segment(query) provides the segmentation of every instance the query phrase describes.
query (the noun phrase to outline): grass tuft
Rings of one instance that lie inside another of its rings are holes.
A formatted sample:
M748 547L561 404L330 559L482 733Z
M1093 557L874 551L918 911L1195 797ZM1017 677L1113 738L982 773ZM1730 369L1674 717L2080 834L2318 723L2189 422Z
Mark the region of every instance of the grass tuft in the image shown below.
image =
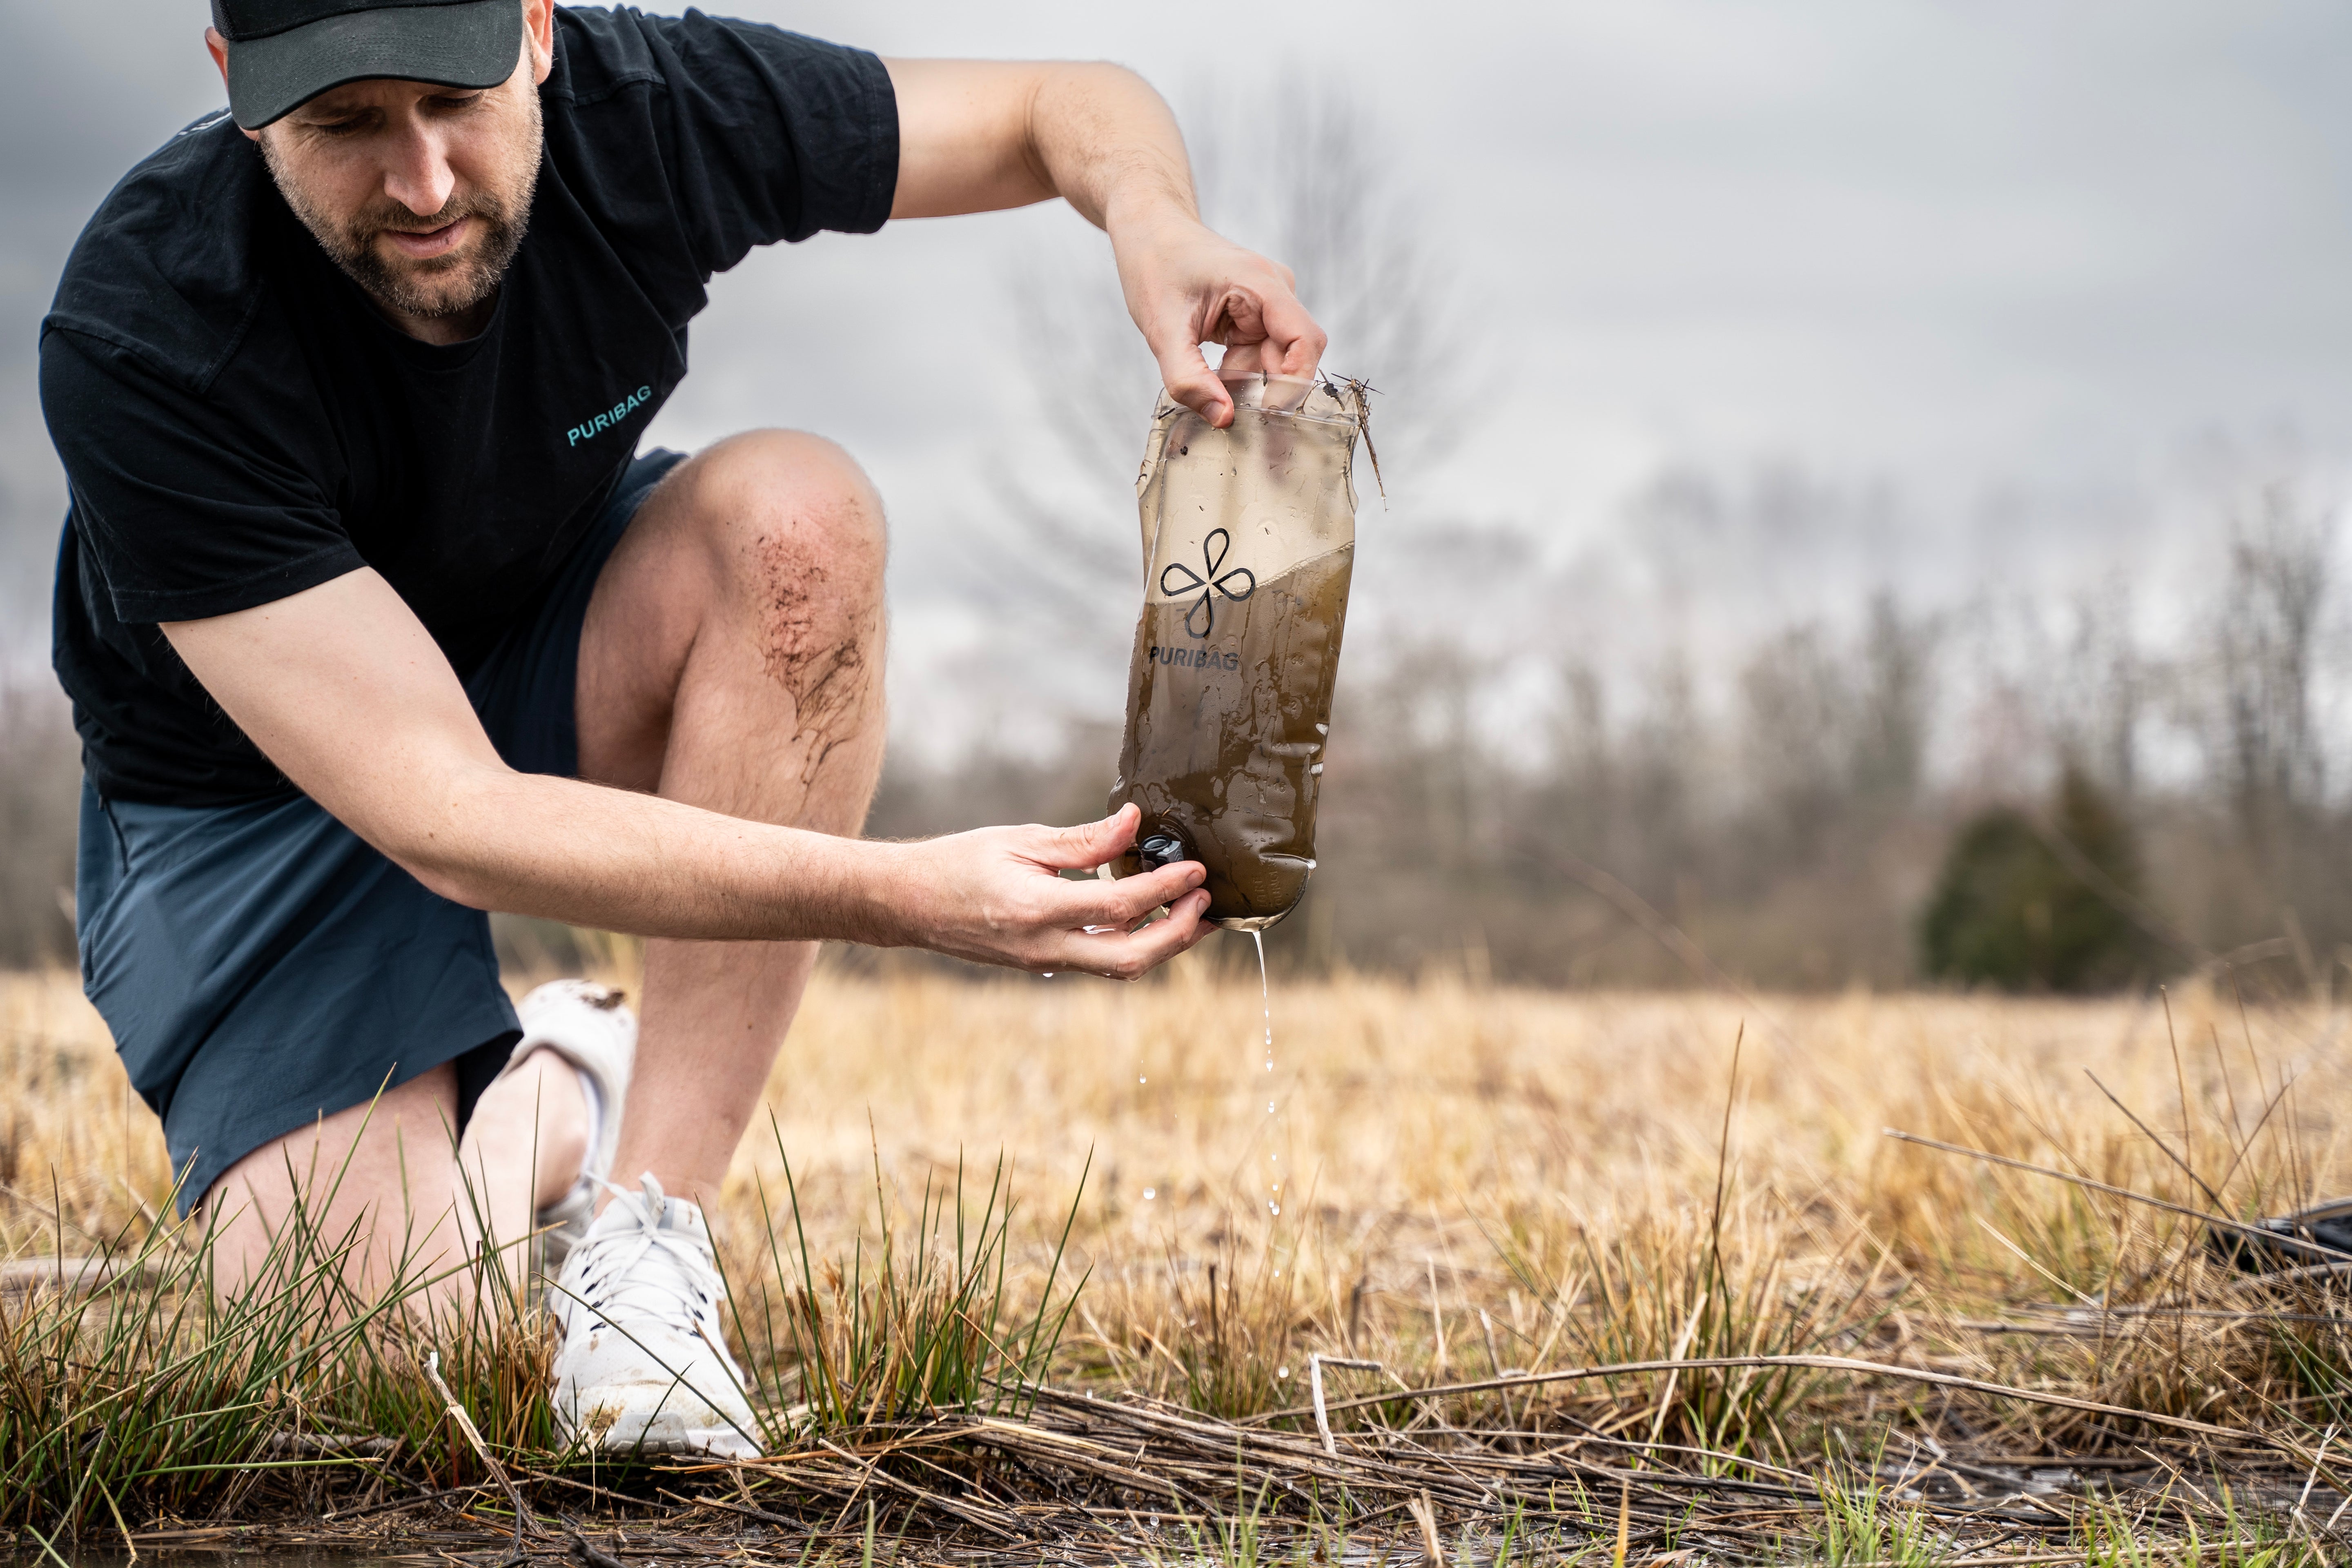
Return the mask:
M771 1290L730 1293L739 1337L751 1351L750 1374L764 1381L786 1431L803 1423L816 1430L845 1430L889 1424L939 1409L1023 1414L1057 1348L1084 1277L1055 1303L1070 1232L1084 1195L1084 1173L1039 1287L1024 1314L1007 1295L1015 1205L1008 1161L1000 1155L974 1210L960 1157L950 1183L927 1173L909 1225L901 1223L877 1152L872 1181L877 1238L856 1237L847 1260L814 1258L802 1218L800 1192L778 1131L775 1137L789 1208L779 1216L759 1187Z

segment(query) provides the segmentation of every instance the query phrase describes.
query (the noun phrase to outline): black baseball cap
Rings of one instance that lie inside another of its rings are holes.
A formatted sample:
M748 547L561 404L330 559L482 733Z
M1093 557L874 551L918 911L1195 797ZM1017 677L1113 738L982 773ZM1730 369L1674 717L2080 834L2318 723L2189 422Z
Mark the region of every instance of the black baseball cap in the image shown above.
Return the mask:
M352 80L390 78L465 89L490 88L509 79L518 65L522 37L521 0L210 0L215 26L226 40L231 112L240 128L257 131L320 93Z

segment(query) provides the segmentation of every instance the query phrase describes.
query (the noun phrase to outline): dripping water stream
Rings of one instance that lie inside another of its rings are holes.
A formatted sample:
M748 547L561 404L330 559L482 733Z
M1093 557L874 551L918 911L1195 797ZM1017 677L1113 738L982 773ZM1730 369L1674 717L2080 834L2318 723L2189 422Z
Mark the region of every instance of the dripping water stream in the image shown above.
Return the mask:
M1262 931L1253 929L1249 933L1252 938L1260 972L1264 1037L1265 1070L1269 1079L1266 1111L1270 1118L1276 1113L1276 1101L1272 1096L1271 1076L1275 1070L1273 1033L1271 1020L1270 992ZM1279 1216L1281 1184L1276 1178L1270 1183L1268 1206L1271 1214ZM1278 1153L1269 1153L1269 1163L1278 1163Z
M1262 1024L1262 1054L1266 1092L1265 1113L1270 1119L1280 1115L1279 1098L1274 1084L1275 1051L1271 1008L1270 981L1262 932L1254 929L1250 932L1260 976ZM1267 1159L1271 1166L1265 1201L1270 1215L1280 1216L1282 1188L1279 1151L1269 1150ZM1265 1142L1272 1143L1278 1135L1278 1125L1271 1121L1265 1124ZM1159 1196L1156 1184L1142 1188L1141 1198L1149 1204ZM1138 1074L1138 1088L1149 1086L1149 1074Z

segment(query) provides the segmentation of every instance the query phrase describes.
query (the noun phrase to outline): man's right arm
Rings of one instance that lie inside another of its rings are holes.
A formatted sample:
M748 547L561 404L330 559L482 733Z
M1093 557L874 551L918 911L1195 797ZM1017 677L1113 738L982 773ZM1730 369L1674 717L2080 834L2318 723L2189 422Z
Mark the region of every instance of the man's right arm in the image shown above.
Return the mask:
M1202 868L1191 862L1118 881L1070 881L1056 873L1102 865L1125 848L1136 827L1131 811L1087 827L998 827L910 844L856 840L730 817L657 797L510 769L496 753L441 650L391 586L365 568L278 601L208 619L164 624L165 637L221 707L299 788L429 888L464 904L644 935L698 939L832 940L923 947L984 963L1133 977L1205 935ZM1128 929L1163 903L1172 918Z

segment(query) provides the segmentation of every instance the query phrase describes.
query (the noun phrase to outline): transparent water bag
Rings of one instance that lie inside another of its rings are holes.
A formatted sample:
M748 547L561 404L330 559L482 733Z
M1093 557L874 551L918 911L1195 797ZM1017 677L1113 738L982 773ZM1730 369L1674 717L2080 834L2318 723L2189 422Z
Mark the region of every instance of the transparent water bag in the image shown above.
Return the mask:
M1112 868L1120 877L1186 858L1205 865L1212 921L1232 929L1263 930L1297 907L1315 864L1316 813L1356 541L1352 455L1367 419L1361 384L1270 379L1254 374L1226 378L1236 416L1225 431L1163 395L1155 415L1137 486L1146 584L1131 658L1125 730L1111 809L1132 801L1142 812L1136 848Z

